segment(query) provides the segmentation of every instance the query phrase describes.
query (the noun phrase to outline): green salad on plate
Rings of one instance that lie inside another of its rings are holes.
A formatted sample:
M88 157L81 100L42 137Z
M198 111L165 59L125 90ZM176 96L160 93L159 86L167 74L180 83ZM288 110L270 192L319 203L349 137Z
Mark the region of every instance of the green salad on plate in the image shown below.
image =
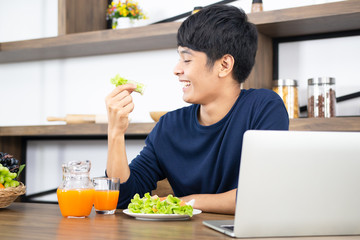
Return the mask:
M157 196L151 196L147 192L142 199L139 194L135 194L128 206L129 211L133 213L150 214L171 214L188 215L191 217L193 214L193 208L191 205L187 205L184 201L170 194L165 198L160 198Z

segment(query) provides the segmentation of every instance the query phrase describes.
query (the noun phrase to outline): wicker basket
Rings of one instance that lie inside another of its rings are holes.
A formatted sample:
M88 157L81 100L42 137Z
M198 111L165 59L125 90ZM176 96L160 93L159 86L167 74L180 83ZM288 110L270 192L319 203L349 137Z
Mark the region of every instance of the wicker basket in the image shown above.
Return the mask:
M21 184L17 187L12 187L1 189L0 190L0 208L5 208L9 206L13 202L14 202L17 197L26 193L26 188L24 184L23 183L19 183Z

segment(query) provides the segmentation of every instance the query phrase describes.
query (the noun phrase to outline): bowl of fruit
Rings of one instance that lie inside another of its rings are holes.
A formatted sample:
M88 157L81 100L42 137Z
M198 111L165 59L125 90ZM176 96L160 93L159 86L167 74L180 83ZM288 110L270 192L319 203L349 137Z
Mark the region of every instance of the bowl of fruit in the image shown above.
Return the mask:
M5 208L12 204L11 203L15 201L18 196L25 194L26 190L25 185L18 180L18 178L25 165L19 165L19 161L11 155L7 153L0 152L0 208Z

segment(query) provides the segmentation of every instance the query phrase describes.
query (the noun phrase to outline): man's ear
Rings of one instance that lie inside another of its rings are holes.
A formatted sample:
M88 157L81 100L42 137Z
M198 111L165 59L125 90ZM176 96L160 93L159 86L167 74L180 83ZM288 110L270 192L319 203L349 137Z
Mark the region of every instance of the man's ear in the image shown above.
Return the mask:
M232 55L228 54L226 54L221 58L219 63L220 63L219 77L225 77L232 73L233 68L235 61Z

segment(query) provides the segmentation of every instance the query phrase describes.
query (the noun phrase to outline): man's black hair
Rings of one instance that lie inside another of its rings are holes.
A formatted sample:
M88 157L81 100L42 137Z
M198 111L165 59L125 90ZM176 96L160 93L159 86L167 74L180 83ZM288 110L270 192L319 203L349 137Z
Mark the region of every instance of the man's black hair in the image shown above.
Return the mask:
M247 16L243 10L233 6L225 5L213 5L203 9L187 18L181 25L177 34L177 45L183 47L187 47L195 51L204 52L207 56L208 66L213 67L214 62L227 54L233 55L235 61L233 69L233 77L240 83L244 82L250 73L255 61L257 46L257 31L255 25L247 21Z

